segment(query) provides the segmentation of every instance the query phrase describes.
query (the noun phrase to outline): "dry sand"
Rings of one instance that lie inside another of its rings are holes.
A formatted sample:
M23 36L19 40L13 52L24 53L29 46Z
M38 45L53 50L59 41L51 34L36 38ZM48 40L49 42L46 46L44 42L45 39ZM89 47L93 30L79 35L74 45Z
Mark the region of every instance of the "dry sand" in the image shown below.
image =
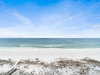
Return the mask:
M75 59L79 59L87 57L93 59L100 60L100 48L92 48L86 49L88 48L84 49L69 49L55 48L28 48L22 47L24 48L0 48L0 59L11 59L15 60L26 59L31 59L38 58L46 61L50 61L55 59L56 58L62 57L63 58Z

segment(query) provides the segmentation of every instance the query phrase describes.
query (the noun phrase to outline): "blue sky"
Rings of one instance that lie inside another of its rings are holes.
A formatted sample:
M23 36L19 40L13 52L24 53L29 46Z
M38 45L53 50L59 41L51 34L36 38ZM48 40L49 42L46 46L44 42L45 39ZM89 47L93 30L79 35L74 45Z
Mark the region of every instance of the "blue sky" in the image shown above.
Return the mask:
M75 38L100 38L100 0L0 0L0 37L58 37Z

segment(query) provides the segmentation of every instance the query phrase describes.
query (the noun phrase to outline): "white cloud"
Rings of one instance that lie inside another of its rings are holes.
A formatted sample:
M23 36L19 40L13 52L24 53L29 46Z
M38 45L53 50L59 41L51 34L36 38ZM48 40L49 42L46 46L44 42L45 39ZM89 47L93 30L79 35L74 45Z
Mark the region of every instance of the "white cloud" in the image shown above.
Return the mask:
M5 28L0 28L0 37L17 37L19 34L9 29Z
M95 25L87 29L83 29L85 30L80 31L78 35L81 37L85 37L89 38L93 37L91 38L100 38L100 34L99 36L100 32L100 25Z

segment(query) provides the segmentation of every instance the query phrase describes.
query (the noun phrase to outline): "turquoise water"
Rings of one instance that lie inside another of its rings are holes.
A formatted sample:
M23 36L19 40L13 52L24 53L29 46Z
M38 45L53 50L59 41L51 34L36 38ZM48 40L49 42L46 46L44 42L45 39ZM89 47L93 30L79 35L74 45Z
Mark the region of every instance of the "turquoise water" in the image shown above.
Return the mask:
M0 47L26 47L41 48L100 48L100 38L0 38Z

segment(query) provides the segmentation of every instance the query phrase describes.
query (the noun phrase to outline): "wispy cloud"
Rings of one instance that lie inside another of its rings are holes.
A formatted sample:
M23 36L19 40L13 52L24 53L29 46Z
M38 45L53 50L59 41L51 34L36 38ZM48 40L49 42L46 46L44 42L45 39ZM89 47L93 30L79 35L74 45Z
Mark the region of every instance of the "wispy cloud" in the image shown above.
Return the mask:
M28 25L32 25L32 21L28 18L22 15L17 12L13 12L15 13L11 13L17 18L19 18L17 19L23 23L23 24Z
M100 28L100 24L95 24L97 25L93 25L92 28Z

